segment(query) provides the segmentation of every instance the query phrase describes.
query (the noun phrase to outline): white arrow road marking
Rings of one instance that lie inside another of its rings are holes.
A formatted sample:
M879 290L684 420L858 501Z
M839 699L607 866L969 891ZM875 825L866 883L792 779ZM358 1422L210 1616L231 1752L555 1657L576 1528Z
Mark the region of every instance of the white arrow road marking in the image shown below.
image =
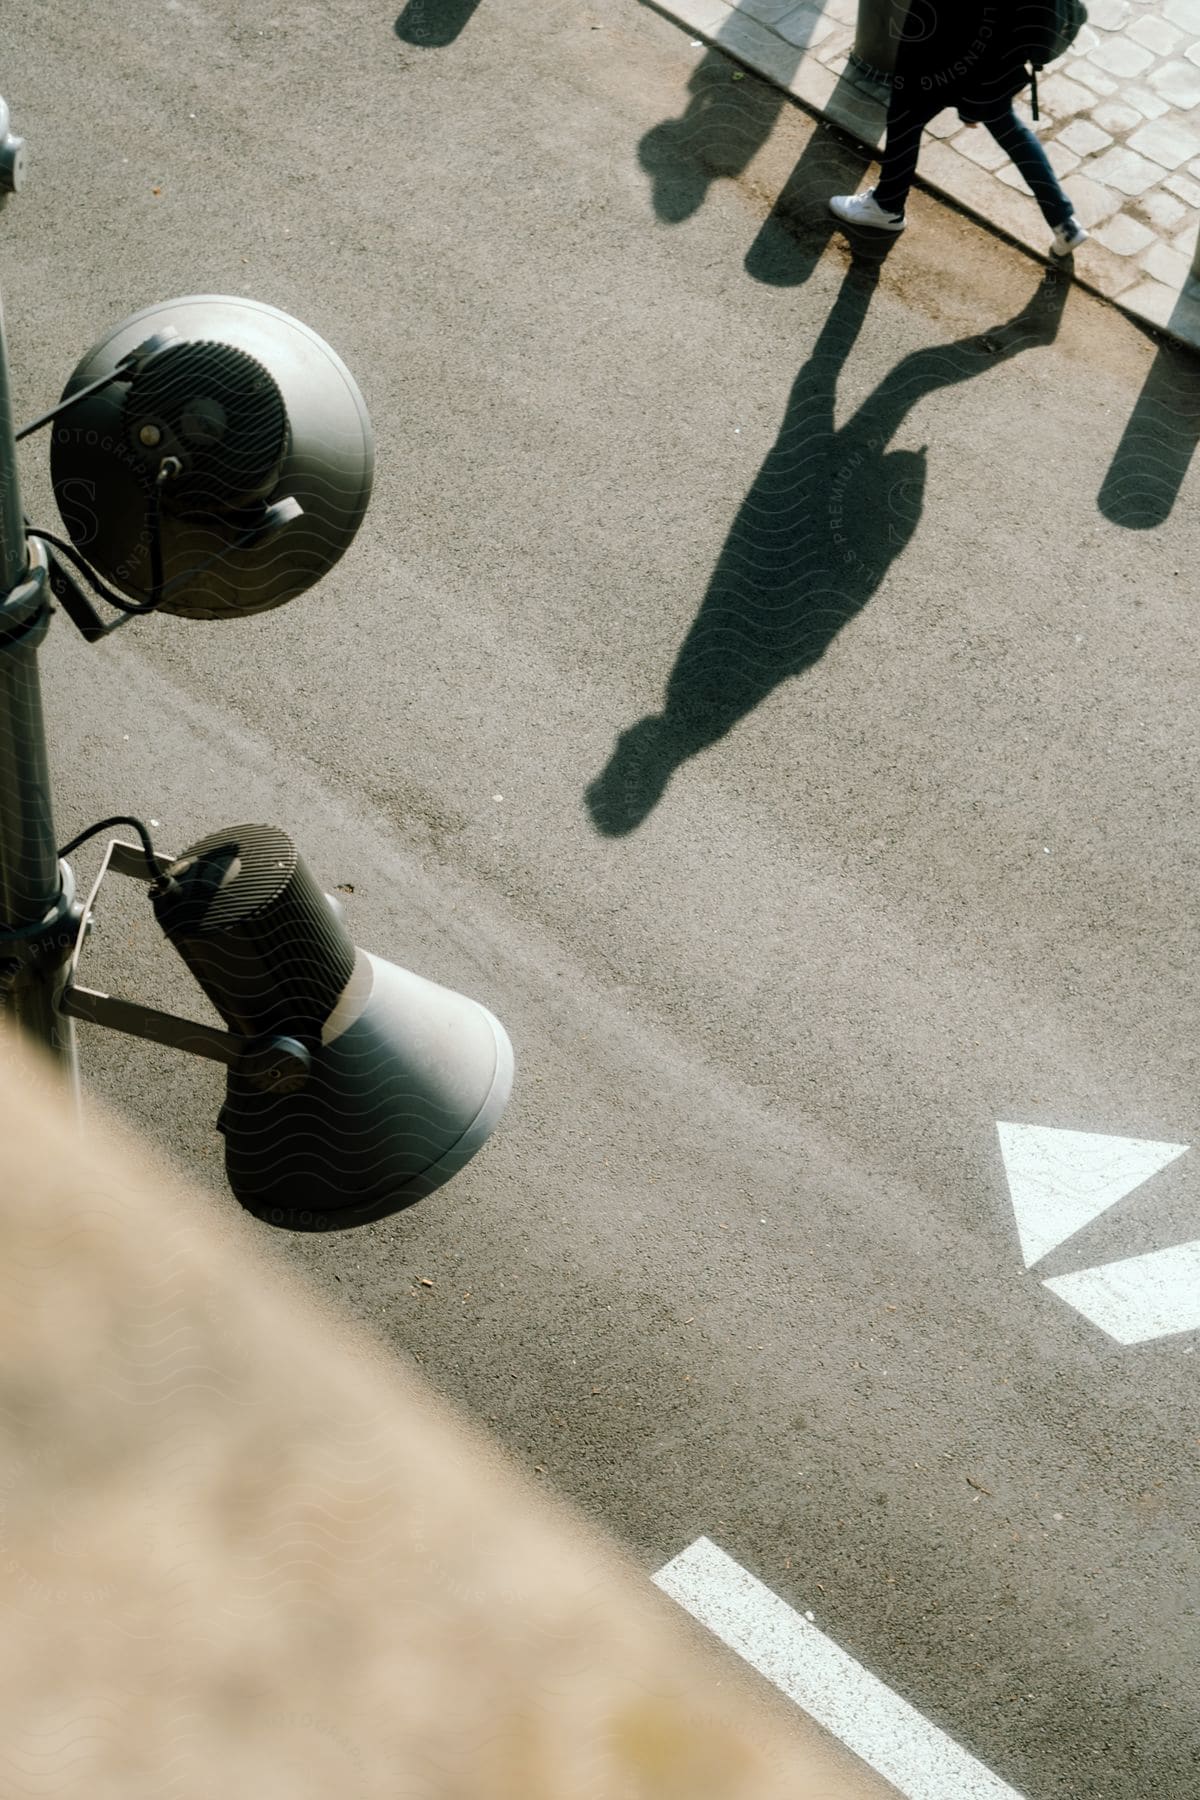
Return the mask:
M1074 1131L998 1122L997 1131L1026 1267L1031 1266L1187 1150L1189 1146Z
M911 1800L1022 1800L1020 1796L703 1535L654 1575L655 1584Z
M1200 1240L1044 1281L1046 1286L1122 1345L1142 1343L1155 1338L1200 1329Z

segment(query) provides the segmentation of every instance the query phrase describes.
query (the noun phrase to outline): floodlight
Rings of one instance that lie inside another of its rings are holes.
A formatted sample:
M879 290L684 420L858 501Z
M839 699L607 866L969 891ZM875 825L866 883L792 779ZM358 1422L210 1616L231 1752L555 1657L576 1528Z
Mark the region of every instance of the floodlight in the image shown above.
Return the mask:
M373 437L363 397L341 358L310 328L276 308L248 299L201 295L164 302L136 313L108 332L79 362L54 410L50 478L71 545L103 580L146 608L192 619L230 618L263 612L291 600L317 582L347 549L367 509L373 473Z

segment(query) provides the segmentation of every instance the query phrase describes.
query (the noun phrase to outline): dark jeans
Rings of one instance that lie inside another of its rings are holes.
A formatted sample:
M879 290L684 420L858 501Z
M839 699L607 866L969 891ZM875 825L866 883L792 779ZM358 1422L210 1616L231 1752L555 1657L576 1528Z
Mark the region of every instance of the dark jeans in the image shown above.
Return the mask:
M874 191L877 203L886 211L903 214L917 166L922 134L927 123L949 104L945 97L914 97L894 89L888 111L886 143L882 158L882 173ZM1026 180L1050 228L1057 229L1072 215L1073 207L1061 187L1037 137L1014 113L1011 98L981 108L980 120Z

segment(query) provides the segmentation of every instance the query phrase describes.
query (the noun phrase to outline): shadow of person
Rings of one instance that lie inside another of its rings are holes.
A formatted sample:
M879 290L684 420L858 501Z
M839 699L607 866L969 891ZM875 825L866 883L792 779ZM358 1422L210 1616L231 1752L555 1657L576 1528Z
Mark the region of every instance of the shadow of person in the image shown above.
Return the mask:
M654 213L663 223L682 224L701 208L714 181L741 177L768 140L789 98L780 86L751 78L723 53L719 43L700 60L688 81L690 99L682 117L664 121L645 134L638 145L638 163L651 180ZM807 279L835 228L828 211L828 196L834 192L856 191L870 158L857 142L819 121L746 256L744 267L752 278L773 286L797 286ZM881 116L872 106L849 67L840 73L829 107L865 140L878 135ZM799 66L805 51L795 47L795 66Z
M414 46L432 48L445 47L453 43L471 19L481 0L408 0L395 22L394 29L396 37Z
M833 235L841 229L829 213L830 195L857 191L870 161L870 153L826 123L818 122L797 162L745 256L744 270L755 280L770 286L793 287L805 283ZM849 71L843 71L829 106L841 115L853 114L865 120L864 99ZM866 135L870 128L866 122L858 128Z
M623 836L644 822L680 765L723 737L783 681L813 666L843 626L865 606L915 532L923 507L927 450L887 450L888 443L920 400L935 391L973 378L1024 349L1054 341L1070 281L1050 268L1027 306L1008 323L948 345L928 347L905 356L840 431L833 425L837 377L859 334L878 280L879 263L852 262L834 305L792 389L781 430L733 523L701 605L667 682L664 708L621 733L607 765L585 792L590 821L603 836Z
M1200 438L1200 360L1181 347L1168 343L1159 350L1100 489L1097 504L1104 517L1127 529L1144 530L1160 526L1170 515Z
M720 50L709 50L696 66L687 84L691 97L682 117L661 122L644 135L638 144L638 162L651 181L654 212L661 221L674 224L684 222L699 210L713 181L740 176L767 141L786 101L781 89L748 77Z

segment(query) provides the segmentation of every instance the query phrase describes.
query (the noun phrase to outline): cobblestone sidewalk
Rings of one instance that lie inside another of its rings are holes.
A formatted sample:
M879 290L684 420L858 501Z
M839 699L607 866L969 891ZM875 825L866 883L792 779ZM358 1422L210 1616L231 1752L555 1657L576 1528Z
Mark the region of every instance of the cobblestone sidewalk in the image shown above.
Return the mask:
M1069 53L1039 80L1039 135L1091 238L1074 258L1076 278L1136 317L1200 349L1200 281L1192 272L1200 226L1200 0L1088 0L1089 21ZM874 147L883 139L884 106L881 92L851 59L858 0L649 0L662 12ZM984 128L964 128L952 109L934 119L921 154L920 180L1042 255L1048 251L1049 232L1023 183ZM1028 92L1017 108L1029 119Z

